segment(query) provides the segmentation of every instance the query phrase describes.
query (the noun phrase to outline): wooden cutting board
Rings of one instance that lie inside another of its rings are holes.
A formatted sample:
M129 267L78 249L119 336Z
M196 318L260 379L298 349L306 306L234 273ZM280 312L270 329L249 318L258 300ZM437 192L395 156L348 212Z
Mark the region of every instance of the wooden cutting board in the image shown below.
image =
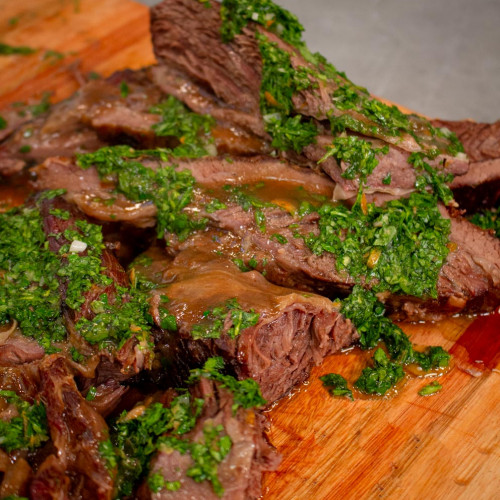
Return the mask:
M442 345L455 355L455 368L438 378L444 389L435 396L424 398L416 393L431 380L411 379L390 399L370 399L351 401L330 398L317 378L328 372L339 372L352 382L358 375L366 362L366 354L356 350L328 358L323 365L314 369L309 381L269 411L271 423L269 438L283 455L282 464L276 472L264 475L264 496L265 500L354 499L382 498L397 499L489 499L500 498L500 345L500 315L481 318L464 334L472 319L455 317L435 324L402 325L416 344ZM155 62L149 38L148 8L127 0L0 0L0 41L13 45L27 45L40 49L35 55L0 57L0 109L12 101L23 101L38 97L45 91L53 91L53 101L67 97L78 88L78 75L92 71L107 75L118 69L139 67ZM60 52L63 57L51 54L50 50Z

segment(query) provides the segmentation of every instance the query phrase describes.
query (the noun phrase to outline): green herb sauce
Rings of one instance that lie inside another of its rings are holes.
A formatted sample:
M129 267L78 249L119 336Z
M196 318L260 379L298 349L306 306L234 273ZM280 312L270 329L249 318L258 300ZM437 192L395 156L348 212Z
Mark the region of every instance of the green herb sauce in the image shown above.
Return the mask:
M450 228L450 221L442 218L437 206L435 197L426 193L414 193L407 199L389 201L383 209L371 204L364 205L359 201L350 209L342 205L323 204L317 211L320 217L318 224L320 231L319 235L304 235L305 242L315 254L320 255L324 252L335 254L337 270L346 271L357 280L362 279L371 284L372 289L376 291L388 291L420 297L437 297L437 281L440 270L449 252L447 245Z
M77 160L80 167L85 168L95 166L101 178L116 178L116 191L123 194L130 200L138 202L149 201L153 202L157 208L157 231L158 237L163 237L165 232L174 233L183 241L193 231L204 228L206 221L202 219L196 221L182 210L192 201L195 181L190 171L186 170L180 171L171 166L165 166L153 171L134 159L143 155L153 155L165 161L168 156L168 151L162 150L138 152L126 146L104 147L94 153L78 155Z
M153 126L153 130L157 136L169 136L178 138L180 144L173 149L171 153L174 157L195 158L209 155L214 148L211 130L215 124L215 120L210 115L200 115L191 111L181 102L171 95L163 102L158 104L150 109L150 112L161 116L161 121Z
M346 397L349 399L353 400L353 396L352 391L348 388L346 379L338 374L332 373L319 377L322 382L324 386L332 396L341 397Z
M387 154L389 150L387 145L381 148L373 148L372 143L356 136L339 136L334 139L326 154L321 159L318 163L323 163L328 157L334 157L340 165L341 160L347 165L347 169L340 175L347 179L359 178L362 185L378 164L378 160L376 155Z
M492 209L480 211L469 217L469 220L474 224L486 230L493 231L496 237L500 239L500 219L499 214L500 208L497 207Z
M18 415L7 421L0 419L0 447L9 453L15 450L23 450L27 449L31 450L39 447L50 438L47 423L45 407L42 403L36 403L30 404L19 397L15 392L6 390L0 390L0 397L16 407Z
M379 348L375 352L373 359L374 363L373 367L368 367L364 368L360 377L355 383L355 387L362 392L369 394L383 395L404 377L404 372L402 366L398 363L391 363L383 350Z
M252 309L248 312L242 309L237 300L237 297L226 301L224 305L208 310L203 313L204 321L193 326L191 334L194 339L207 338L219 338L224 332L224 325L229 318L231 325L226 333L230 338L234 339L245 329L256 325L259 320L259 314Z

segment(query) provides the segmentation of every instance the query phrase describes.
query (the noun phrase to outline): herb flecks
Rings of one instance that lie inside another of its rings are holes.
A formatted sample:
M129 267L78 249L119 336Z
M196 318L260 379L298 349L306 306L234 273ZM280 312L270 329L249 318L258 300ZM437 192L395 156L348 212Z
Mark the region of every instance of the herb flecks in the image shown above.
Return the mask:
M153 130L157 136L166 137L176 137L180 143L172 150L171 154L176 157L195 158L216 154L216 150L213 138L211 135L211 130L215 124L215 120L209 115L200 115L191 111L181 102L173 96L169 96L166 100L156 105L150 109L150 113L161 115L161 121L153 126Z
M219 338L225 332L230 338L235 339L245 329L256 325L259 320L259 314L252 309L246 311L241 307L236 298L228 300L222 305L206 311L203 313L204 321L193 326L191 332L192 337L196 339L205 338Z
M53 352L53 343L64 340L66 333L61 314L61 301L57 276L61 265L58 256L48 250L48 245L43 228L43 223L39 211L34 208L22 207L0 215L0 324L16 320L23 334L35 338L47 352Z
M187 440L172 436L162 437L159 441L161 450L168 452L175 450L182 454L190 453L194 464L186 470L186 475L197 482L210 481L214 491L221 498L224 493L224 489L218 477L218 466L230 451L232 444L230 437L224 433L224 428L222 424L214 426L212 423L206 423L203 429L203 438L196 441Z
M208 359L204 364L203 368L192 370L189 380L190 383L195 383L202 377L219 382L225 388L233 393L234 403L232 408L234 412L240 407L247 409L251 408L264 406L266 402L262 396L258 383L250 378L242 380L238 380L231 376L223 374L224 366L224 360L220 357L214 357Z
M332 373L319 377L323 384L323 385L332 396L341 397L346 397L349 399L353 400L353 396L352 392L348 387L346 379L338 374Z
M360 377L355 383L355 387L362 392L369 394L383 395L386 393L400 381L404 378L404 372L401 364L391 362L383 350L379 348L375 352L373 359L374 364L373 367L368 367L364 368Z
M269 0L223 0L220 12L222 23L221 34L224 42L229 42L234 39L235 35L240 34L245 26L250 22L254 22L263 26L268 30L279 35L285 41L295 46L300 46L302 43L302 33L304 29L295 15L277 5L273 2Z
M408 199L394 200L381 207L361 202L355 204L352 209L327 203L321 206L317 211L319 215L319 235L304 235L306 243L313 252L319 255L326 251L335 255L337 270L347 271L352 278L371 284L371 288L376 291L388 291L420 297L437 297L437 281L440 270L449 252L447 245L450 228L450 221L442 217L437 206L435 197L425 193L413 193Z
M437 393L442 390L442 385L438 383L440 382L435 381L425 386L421 389L419 390L418 394L425 397L427 396L431 396Z
M117 480L119 496L126 496L132 493L136 482L147 469L151 458L158 448L158 438L168 432L178 435L188 433L194 426L203 406L203 399L194 399L187 392L175 398L168 408L159 403L154 403L148 407L138 416L130 419L125 411L111 428L111 444L113 451L110 458L117 465L118 471Z
M437 149L427 153L417 152L410 154L408 161L414 168L418 175L416 181L415 186L419 191L424 192L429 187L445 205L451 205L454 199L452 191L447 184L453 180L453 175L449 173L440 170L430 165L425 159L434 159L438 154Z
M500 208L494 208L492 209L486 209L478 212L469 217L470 222L474 224L483 229L494 232L495 236L500 239Z
M195 183L193 175L187 170L178 170L173 166L162 166L155 170L146 167L140 162L134 159L142 156L154 155L165 162L169 153L161 150L153 151L148 150L140 152L125 146L103 148L94 153L78 155L78 164L83 168L95 166L101 178L114 178L116 182L116 191L123 194L130 200L137 202L152 201L157 208L157 232L159 237L163 237L165 232L174 233L183 241L191 232L205 227L205 220L201 219L195 220L183 211L192 200Z
M260 105L267 131L272 136L272 146L280 150L293 150L300 153L304 147L314 142L318 133L316 125L310 120L293 113L292 96L297 92L313 85L304 69L297 70L293 68L289 54L270 41L263 35L257 35L263 63Z
M359 179L362 185L378 164L377 155L383 155L389 152L388 146L377 148L372 147L372 143L357 136L347 136L343 135L335 138L329 147L327 153L320 159L318 163L322 163L330 157L334 158L339 162L344 162L348 167L342 172L341 176L347 179Z
M15 406L17 415L8 421L0 419L0 447L9 452L16 450L34 449L39 447L50 438L47 424L46 413L44 405L36 402L31 404L19 397L15 392L6 390L0 390L0 396L9 404Z

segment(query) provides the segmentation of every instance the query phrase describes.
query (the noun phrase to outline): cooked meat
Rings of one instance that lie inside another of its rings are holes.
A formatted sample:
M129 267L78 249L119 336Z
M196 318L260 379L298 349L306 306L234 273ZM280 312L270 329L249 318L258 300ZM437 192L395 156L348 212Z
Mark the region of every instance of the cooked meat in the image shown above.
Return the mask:
M109 304L114 304L120 287L127 287L129 281L126 273L110 250L103 248L101 259L103 274L110 279L109 284L95 284L84 294L85 300L79 309L72 309L68 307L65 310L66 326L69 333L69 343L82 353L88 355L100 354L103 363L113 365L115 369L114 377L123 380L139 372L150 364L149 350L142 348L135 337L131 337L115 352L111 355L108 349L99 350L98 346L89 344L77 332L75 326L79 319L84 318L90 321L96 314L92 309L92 303L103 295L105 295ZM43 200L40 204L45 230L51 251L58 253L62 246L71 242L67 240L65 234L67 230L76 229L77 220L84 220L84 216L72 205L61 198L56 198L51 200ZM61 278L60 295L65 298L68 283L65 278ZM70 214L67 219L54 215L59 210L65 210ZM100 376L98 383L104 382ZM84 250L81 254L85 255L88 250ZM61 255L62 260L67 256Z
M71 372L64 357L57 355L47 356L40 366L41 378L41 398L45 406L50 433L56 452L45 460L36 474L30 486L31 498L41 499L68 498L97 499L104 500L113 498L113 481L104 459L99 450L100 443L108 438L108 429L104 420L83 397L78 390Z
M41 359L44 355L44 349L35 341L23 335L15 328L14 330L6 339L2 340L0 347L0 366L11 366L20 365Z
M186 339L186 348L199 363L204 360L199 358L200 352L207 357L214 354L223 356L232 367L239 378L252 378L258 382L265 399L272 403L308 377L312 366L319 364L325 357L353 343L358 337L352 324L340 315L339 310L326 298L311 294L305 295L294 290L271 285L258 271L243 273L225 257L218 258L212 254L188 250L179 254L163 272L161 282L169 284L154 291L157 297L163 294L169 297L168 311L176 317L179 335ZM238 307L247 312L252 311L258 315L255 324L251 324L234 337L227 333L233 325L230 310L225 311L223 332L219 332L218 338L194 340L192 332L195 325L206 325L205 312L224 305L237 299ZM161 326L160 299L153 301L153 318Z
M202 414L198 420L194 429L181 438L191 442L197 442L203 438L206 426L222 426L221 435L228 436L233 444L228 454L217 467L217 474L224 492L221 497L216 494L208 481L198 482L186 475L187 470L194 464L190 454L182 454L178 451L160 449L156 456L151 460L150 474L161 474L166 481L180 481L180 487L176 492L163 489L153 494L145 483L140 490L139 498L160 500L167 499L186 500L202 498L207 499L245 500L256 499L261 496L261 476L264 471L274 470L279 462L279 457L263 435L267 423L263 415L257 413L252 409L239 408L235 413L233 409L233 395L219 384L202 379L199 384L190 390L194 397L201 398L205 401Z
M231 123L269 141L260 110L260 92L262 73L262 61L255 33L264 33L267 38L291 56L291 63L294 68L304 67L311 70L308 76L313 85L293 95L293 112L322 123L316 123L321 133L316 143L304 148L301 160L292 152L287 152L288 157L316 168L318 160L324 155L333 138L325 122L331 116L348 115L365 125L363 132L382 140L390 146L390 154L378 156L379 164L368 179L366 194L384 193L382 200L401 196L414 189L416 175L407 161L409 152L438 147L443 153L433 161L435 167L460 176L468 171L467 159L452 157L446 153L446 141L433 136L424 120L412 114L408 118L412 124L413 134L392 135L384 132L384 126L353 110L341 111L334 106L332 99L333 93L342 83L343 77L337 75L336 80L318 78L314 75L316 68L301 55L297 49L285 43L272 33L253 23L247 27L229 43L222 43L221 32L220 5L212 0L210 10L196 0L165 0L151 9L151 29L155 53L161 67L154 69L155 83L166 91L173 92L188 105L217 115L218 119ZM332 157L320 165L340 186L336 193L342 199L356 197L360 179L349 181L342 176L346 166ZM381 181L389 172L392 178L390 186L384 185ZM374 147L381 141L374 140Z
M456 133L463 145L465 150L471 161L468 173L462 176L455 178L451 185L455 196L460 206L472 212L480 208L497 207L500 200L500 121L490 124L473 122L468 120L460 121L450 121L436 120L432 123L437 127L444 127Z
M233 182L237 185L250 184L257 178L265 182L275 179L275 169L282 171L279 178L285 181L272 184L274 199L279 206L261 208L267 224L264 231L258 227L252 210L246 210L232 200L223 198L227 208L205 214L206 196L199 192L189 210L205 215L215 232L216 248L225 253L236 252L248 266L251 259L258 261L257 270L266 272L267 279L281 286L319 292L331 296L347 294L355 284L353 278L337 269L334 255L326 252L319 256L311 252L302 238L295 238L294 233L307 234L318 234L318 215L313 213L302 218L279 207L297 207L293 186L303 182L302 172L308 172L309 184L316 193L325 193L332 185L325 182L322 176L306 171L299 170L278 161L258 162L242 159L230 163L214 158L179 163L179 169L188 168L201 186L214 190L219 185L215 195L223 197L220 185ZM500 241L455 214L451 217L452 225L450 240L458 246L448 257L440 272L437 300L421 300L393 295L383 298L396 316L412 320L433 319L442 314L452 314L462 311L489 311L500 298ZM90 198L78 195L77 188L66 183L62 174L49 175L53 164L49 162L42 168L37 169L39 188L69 188L69 197L78 202ZM110 220L114 208L101 203L79 203L82 210L104 220ZM192 245L199 248L214 246L212 235L198 234L179 246L174 241L171 245L172 251ZM144 224L144 212L154 216L156 212L150 203L142 203L128 209L126 221L132 222L136 213L139 224ZM76 169L65 161L55 160L55 173L65 168ZM97 182L97 177L90 168L85 175ZM279 243L272 235L280 235L286 243ZM284 206L278 201L282 198L289 201ZM80 184L85 193L85 180ZM260 171L255 169L256 165L262 165ZM443 208L442 216L449 217ZM154 169L159 164L150 164Z
M0 145L0 174L11 175L28 164L43 162L48 156L72 155L76 152L92 151L109 143L127 143L137 146L149 147L166 145L165 138L156 138L151 126L159 121L159 115L149 113L149 109L163 98L162 92L149 81L145 70L135 71L128 70L116 73L106 80L96 80L88 82L72 97L55 105L46 113L18 126ZM119 88L122 82L127 85L127 96L122 95Z

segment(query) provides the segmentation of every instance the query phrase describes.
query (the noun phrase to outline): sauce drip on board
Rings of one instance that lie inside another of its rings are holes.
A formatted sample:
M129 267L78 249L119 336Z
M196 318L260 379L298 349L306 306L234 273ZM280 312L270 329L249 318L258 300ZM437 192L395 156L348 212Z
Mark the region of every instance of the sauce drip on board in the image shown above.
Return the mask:
M500 307L493 314L486 316L480 316L476 318L456 342L450 350L456 361L458 367L471 374L471 367L476 372L482 372L486 370L494 370L500 362ZM480 375L480 373L472 373L475 375Z

